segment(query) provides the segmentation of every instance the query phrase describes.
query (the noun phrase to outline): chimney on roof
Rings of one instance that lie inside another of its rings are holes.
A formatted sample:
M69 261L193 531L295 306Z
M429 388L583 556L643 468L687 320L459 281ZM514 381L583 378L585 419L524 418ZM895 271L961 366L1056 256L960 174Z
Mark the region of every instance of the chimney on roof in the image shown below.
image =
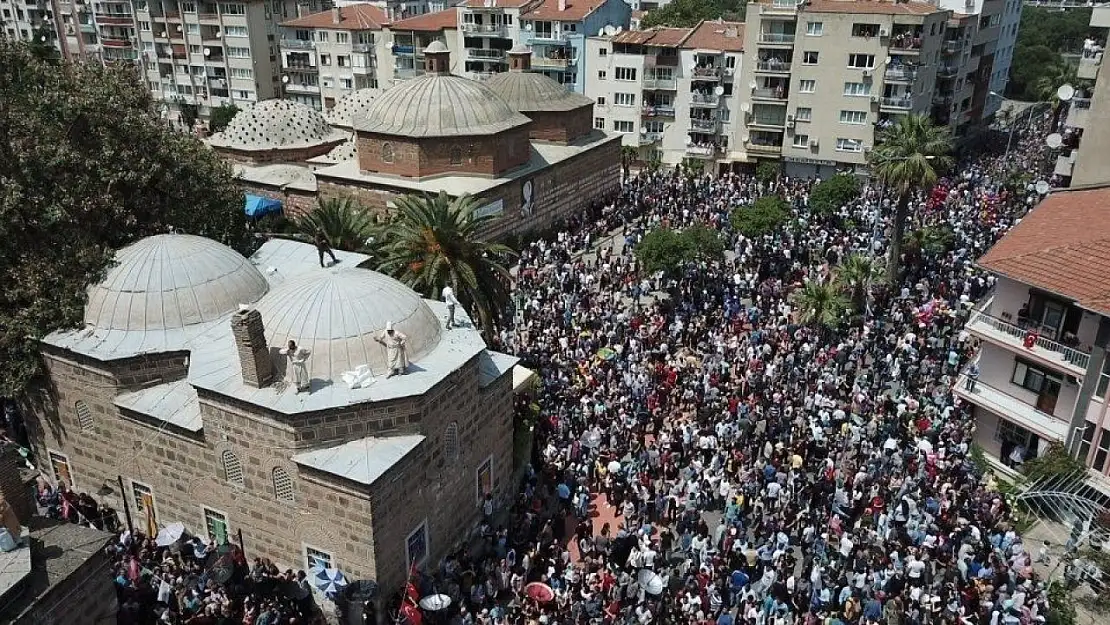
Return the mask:
M254 388L262 388L272 384L274 377L274 369L266 339L263 321L260 313L253 308L237 311L231 318L232 331L241 367L243 383Z
M425 70L427 74L433 74L446 75L450 74L450 53L443 41L435 40L424 49L425 63Z
M342 16L340 7L333 7L331 10L333 24L337 25L341 23Z
M566 10L567 8L567 1L565 0L558 0L558 11L562 12Z
M16 443L0 443L0 521L12 534L13 539L19 543L21 533L20 526L29 522L35 511L35 506L31 495L31 491L21 477L21 471L25 461ZM73 484L66 484L68 489Z
M530 70L530 65L532 54L532 50L523 44L519 44L511 49L508 53L509 61L509 67L510 71L525 72Z
M308 7L308 3L298 3L296 6L296 15L298 18L303 16L309 13Z

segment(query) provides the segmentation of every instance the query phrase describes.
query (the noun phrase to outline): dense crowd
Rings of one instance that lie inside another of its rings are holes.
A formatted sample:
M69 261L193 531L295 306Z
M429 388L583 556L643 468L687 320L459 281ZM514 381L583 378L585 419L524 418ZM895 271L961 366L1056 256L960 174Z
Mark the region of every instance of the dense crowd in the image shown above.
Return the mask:
M834 329L799 322L793 293L808 280L822 280L852 253L882 259L890 211L874 186L832 215L815 215L806 203L816 181L785 178L765 183L746 176L698 177L672 172L641 172L591 219L528 246L520 253L517 324L500 335L500 343L537 368L542 378L532 471L507 520L484 526L485 550L460 552L435 571L436 584L457 599L450 619L459 623L639 623L780 625L1027 624L1044 620L1048 608L1045 586L1034 577L1031 555L1008 522L1008 505L983 479L970 457L974 422L950 389L975 352L974 341L962 328L974 304L993 284L972 263L1040 198L1031 185L1013 185L1011 171L1037 172L1044 162L1040 140L1050 119L1037 117L1007 157L987 154L962 162L953 176L913 199L910 232L933 227L951 234L941 249L907 248L900 285L871 292L867 310ZM698 223L718 228L728 242L725 262L689 264L678 276L644 275L632 251L637 241L657 225L679 228ZM795 212L785 226L763 237L747 239L729 226L729 211L770 193L786 197Z

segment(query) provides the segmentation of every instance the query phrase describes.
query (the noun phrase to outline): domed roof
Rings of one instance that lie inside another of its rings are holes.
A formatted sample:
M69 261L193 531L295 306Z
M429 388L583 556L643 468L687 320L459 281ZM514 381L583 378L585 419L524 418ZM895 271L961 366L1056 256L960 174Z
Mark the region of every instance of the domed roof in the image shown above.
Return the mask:
M85 311L85 323L105 330L172 330L215 321L237 309L240 304L255 302L267 292L268 283L250 261L230 248L210 239L191 235L167 234L148 237L117 251L115 261L102 282L91 287Z
M364 364L377 374L387 373L386 349L374 340L385 330L388 323L407 336L407 354L410 361L416 361L436 347L440 338L441 322L418 294L395 279L373 271L350 267L331 270L322 275L316 272L283 283L258 302L257 307L263 319L268 344L276 348L285 347L289 340L295 341L298 347L310 350L308 368L311 377L338 380L342 373Z
M547 111L555 112L572 110L593 104L593 100L570 90L556 81L541 74L516 70L494 74L482 83L515 110L523 113Z
M367 110L365 119L355 119L355 130L408 137L432 137L489 135L528 124L530 120L512 109L497 95L481 83L460 77L441 73L431 73L394 85L375 99Z
M343 139L343 134L330 126L319 112L307 105L289 100L272 99L259 102L237 113L223 131L212 136L208 141L213 147L246 150L292 149L315 146Z
M333 108L326 115L327 122L334 126L344 128L354 128L354 119L365 117L367 110L375 98L381 94L382 90L374 88L366 88L355 91L339 100Z

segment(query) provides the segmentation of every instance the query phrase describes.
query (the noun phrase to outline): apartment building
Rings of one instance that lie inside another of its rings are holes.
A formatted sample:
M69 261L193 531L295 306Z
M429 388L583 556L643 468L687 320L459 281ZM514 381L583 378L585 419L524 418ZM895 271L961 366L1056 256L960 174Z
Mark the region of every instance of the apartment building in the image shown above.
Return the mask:
M728 170L749 160L739 145L743 123L741 94L734 86L744 51L744 23L707 21L693 28L659 28L642 31L625 31L610 37L589 37L586 44L587 72L585 94L595 100L595 127L622 134L623 145L639 148L643 159L657 158L670 166L692 158L709 164L708 171Z
M344 6L302 16L282 23L282 37L280 43L282 97L306 104L318 110L331 109L338 100L360 89L379 87L378 68L383 65L390 69L392 65L390 58L378 59L386 49L382 42L382 29L387 20L386 11L367 2Z
M1110 151L1110 79L1101 69L1107 34L1110 24L1110 6L1097 6L1092 9L1090 24L1093 35L1085 44L1078 70L1079 79L1094 82L1093 89L1081 91L1068 101L1066 124L1071 130L1064 139L1072 141L1058 161L1056 173L1061 177L1061 182L1076 185L1086 185L1110 182L1110 161L1105 157Z
M463 64L458 61L463 57L462 37L458 28L458 19L459 9L455 7L392 22L386 30L384 41L387 48L385 52L390 58L389 62L381 66L380 72L384 72L388 66L392 69L391 84L423 74L425 65L424 49L434 41L444 42L450 53L451 73L458 75L463 75Z
M40 39L39 43L45 43L53 45L56 31L54 23L55 14L50 2L46 0L0 0L0 38L16 41L30 42L36 38ZM46 37L48 41L42 41L41 37Z
M369 0L335 0L332 5L340 7L362 4L369 4L383 10L391 22L430 13L440 12L451 7L455 3L448 0Z
M971 385L965 373L959 379L953 391L973 406L976 422L975 440L987 454L1011 466L1043 453L1053 441L1063 442L1099 474L1110 472L1110 419L1107 412L1110 371L1105 352L1110 335L1110 254L1110 220L1105 219L1105 207L1110 201L1110 186L1058 190L1049 195L977 262L997 277L996 289L973 312L965 329L980 342L978 379Z
M988 118L997 112L1002 103L1002 95L1008 83L1011 63L1019 29L1022 6L1021 0L938 0L938 6L952 11L961 23L954 35L966 35L962 49L948 61L959 67L961 63L973 68L966 72L974 87L969 117L976 119ZM954 40L960 37L949 37Z
M579 93L584 92L584 67L582 61L586 36L592 34L603 35L607 29L627 28L630 23L632 9L622 0L607 0L592 3L585 0L544 0L526 10L522 17L523 43L532 48L531 70L545 75Z
M876 130L909 113L931 113L938 64L942 58L947 25L952 13L927 2L872 0L767 0L747 4L746 51L740 82L752 104L745 144L748 153L761 159L781 160L788 176L827 176L844 169L866 172L867 155L874 144Z

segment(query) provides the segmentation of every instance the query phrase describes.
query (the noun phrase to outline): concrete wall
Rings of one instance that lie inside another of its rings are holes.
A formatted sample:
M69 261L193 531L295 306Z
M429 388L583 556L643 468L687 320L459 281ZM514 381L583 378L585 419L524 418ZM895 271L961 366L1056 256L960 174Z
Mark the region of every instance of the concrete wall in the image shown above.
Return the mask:
M63 580L55 580L56 584L37 600L29 610L13 621L11 625L39 625L45 623L54 623L72 625L108 625L117 623L118 603L112 575L112 569L105 549L100 549Z
M1037 394L1030 391L1012 382L1016 362L1014 353L984 341L980 354L980 382L996 389L1034 408L1037 402ZM1057 377L1061 382L1060 392L1052 415L1065 422L1069 421L1076 404L1079 388L1077 383L1069 382L1065 376L1045 367L1038 367ZM1032 359L1027 361L1035 364Z
M1092 96L1082 139L1080 143L1071 181L1072 186L1096 184L1110 182L1110 159L1106 158L1110 151L1110 71L1099 71Z

